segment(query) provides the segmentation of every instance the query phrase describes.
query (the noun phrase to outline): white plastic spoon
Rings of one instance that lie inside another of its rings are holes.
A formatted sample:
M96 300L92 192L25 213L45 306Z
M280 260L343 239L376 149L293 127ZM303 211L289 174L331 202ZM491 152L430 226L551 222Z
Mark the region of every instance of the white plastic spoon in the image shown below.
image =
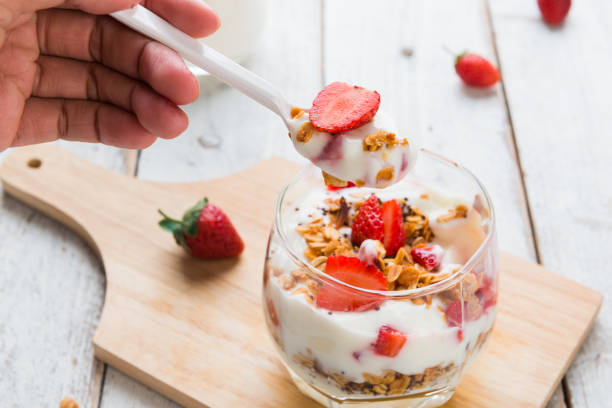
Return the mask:
M224 82L265 106L281 117L286 124L290 119L290 113L291 107L280 91L265 80L252 72L246 69L217 51L186 34L144 7L137 5L132 8L112 13L111 16L129 27L143 34L164 44L195 65L200 67L216 78Z
M207 71L211 75L233 87L266 107L281 117L288 129L294 146L298 152L334 178L327 178L325 182L340 185L346 180L355 182L358 186L384 187L400 180L412 166L415 160L416 149L408 142L390 148L384 147L376 151L364 151L362 143L365 138L380 131L397 134L393 121L382 112L378 112L373 120L362 127L340 134L330 134L313 129L309 122L307 113L292 117L292 107L297 106L288 103L281 91L257 75L241 66L215 50L184 33L144 7L137 5L133 8L112 13L112 17L131 28L170 47L185 59Z

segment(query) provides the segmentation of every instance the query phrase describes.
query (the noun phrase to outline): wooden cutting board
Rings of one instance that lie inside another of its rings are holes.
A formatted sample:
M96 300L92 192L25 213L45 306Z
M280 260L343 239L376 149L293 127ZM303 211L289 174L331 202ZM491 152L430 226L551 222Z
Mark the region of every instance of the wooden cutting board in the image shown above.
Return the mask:
M268 234L272 224L274 203L281 187L297 170L298 166L279 158L267 160L245 171L217 180L183 184L165 184L143 181L110 172L53 146L41 145L15 150L0 166L0 176L5 191L72 228L86 239L103 260L107 278L105 306L93 340L96 356L186 407L224 408L229 407L303 408L320 406L298 392L279 361L266 332L260 303L262 271ZM601 294L543 268L502 252L498 319L489 346L468 373L447 407L544 407L592 325L602 302ZM228 213L245 241L245 253L237 260L203 261L188 257L157 224L159 207L176 216L205 195Z

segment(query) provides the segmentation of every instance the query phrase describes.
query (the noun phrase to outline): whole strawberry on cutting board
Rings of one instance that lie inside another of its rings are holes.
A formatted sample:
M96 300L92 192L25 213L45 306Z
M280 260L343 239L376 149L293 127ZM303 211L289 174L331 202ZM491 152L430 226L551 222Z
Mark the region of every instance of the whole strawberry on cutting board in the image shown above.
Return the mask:
M163 211L159 210L160 214L164 217L159 223L160 227L172 233L177 243L193 256L201 258L221 258L238 256L244 250L244 243L226 214L218 207L208 202L206 197L184 213L182 220L176 220L166 215Z

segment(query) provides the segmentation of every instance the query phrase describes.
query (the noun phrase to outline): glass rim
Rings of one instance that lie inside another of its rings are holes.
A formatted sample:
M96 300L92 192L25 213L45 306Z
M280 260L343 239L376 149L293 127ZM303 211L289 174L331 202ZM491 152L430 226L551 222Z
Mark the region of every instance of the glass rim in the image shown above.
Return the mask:
M489 213L490 222L487 234L478 248L463 266L441 281L424 287L411 289L387 291L366 289L351 285L327 274L323 271L311 265L302 255L297 253L289 244L286 236L282 228L283 224L281 216L282 207L287 191L315 167L312 163L305 166L280 190L275 207L274 230L281 239L283 248L287 251L292 259L311 273L326 281L332 281L343 287L366 294L381 296L388 298L417 298L442 291L452 286L473 268L493 239L496 232L496 223L495 214L491 198L487 190L477 177L468 169L462 165L441 155L420 147L419 153L453 168L468 176L476 184L483 194Z

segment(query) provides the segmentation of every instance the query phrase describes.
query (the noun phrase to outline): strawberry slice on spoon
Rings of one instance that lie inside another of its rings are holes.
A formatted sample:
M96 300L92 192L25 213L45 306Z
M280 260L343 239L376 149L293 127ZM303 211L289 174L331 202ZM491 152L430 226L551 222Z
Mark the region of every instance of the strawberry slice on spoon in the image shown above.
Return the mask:
M380 101L380 96L378 92L341 82L333 82L325 87L316 97L309 112L310 121L317 130L330 133L340 133L355 129L369 122L375 115L379 109Z

